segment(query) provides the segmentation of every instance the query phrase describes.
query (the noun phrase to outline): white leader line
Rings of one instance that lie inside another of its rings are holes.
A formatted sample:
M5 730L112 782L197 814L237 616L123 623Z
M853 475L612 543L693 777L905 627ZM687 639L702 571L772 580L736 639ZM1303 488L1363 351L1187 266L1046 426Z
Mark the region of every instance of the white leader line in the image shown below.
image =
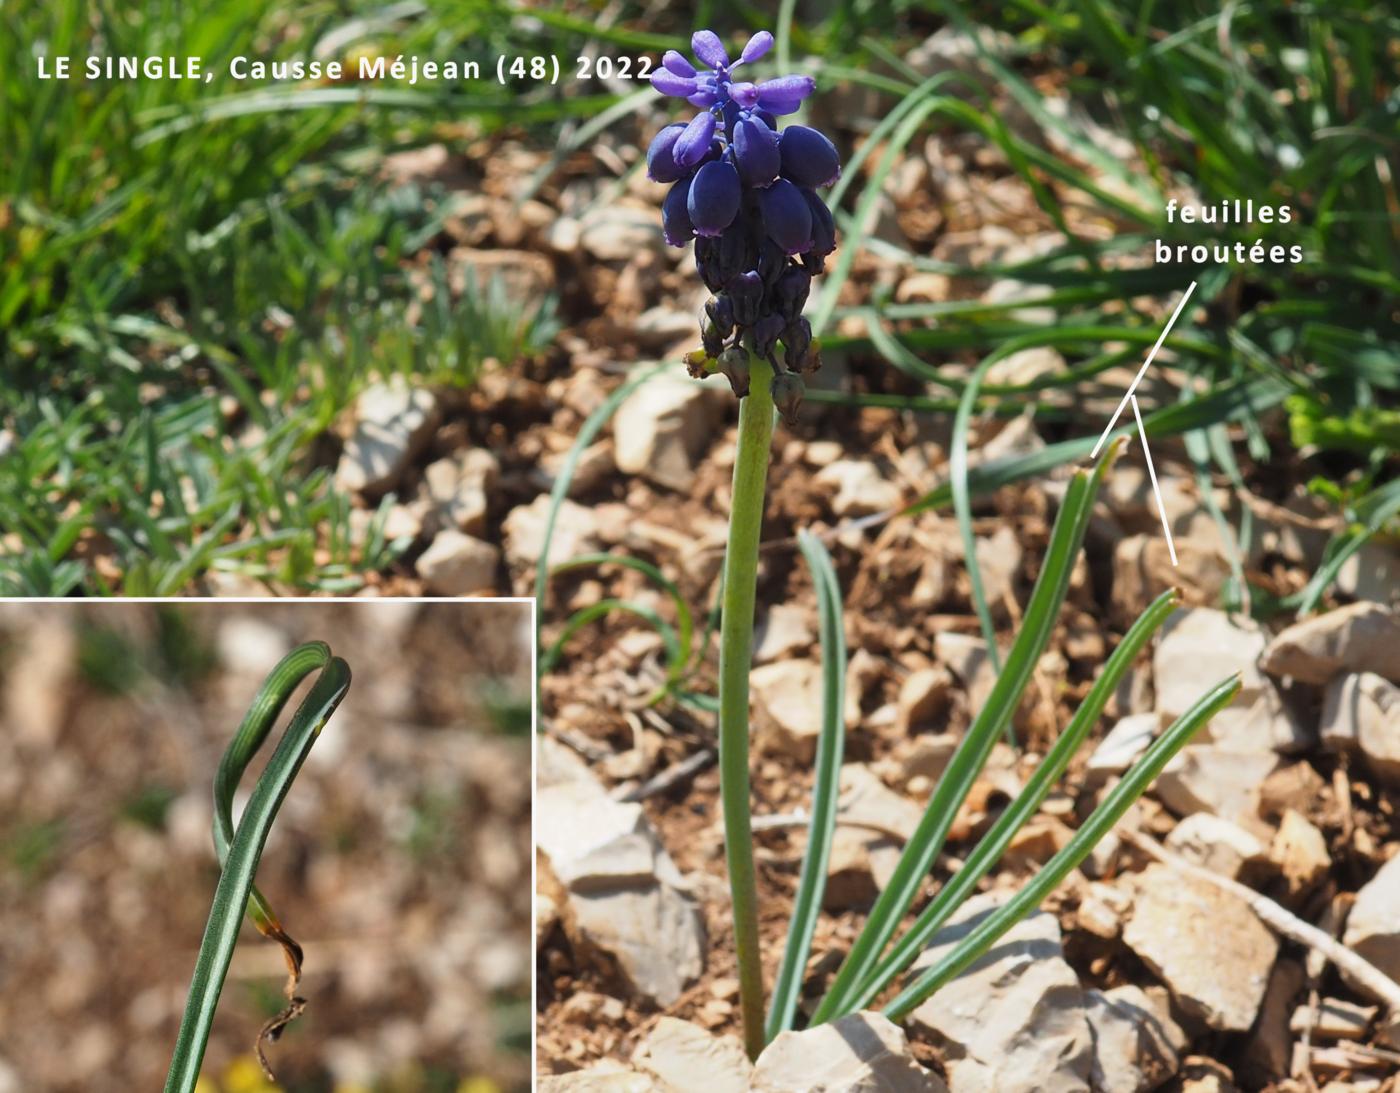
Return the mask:
M1129 396L1143 449L1151 484L1167 542L1173 568L1178 565L1174 544L1150 452L1138 402L1134 396Z
M1195 288L1197 283L1194 279L1185 291L1175 309L1114 413L1111 419L1091 453L1091 458L1096 458L1105 441L1113 429L1123 411L1133 397L1136 389L1173 326Z

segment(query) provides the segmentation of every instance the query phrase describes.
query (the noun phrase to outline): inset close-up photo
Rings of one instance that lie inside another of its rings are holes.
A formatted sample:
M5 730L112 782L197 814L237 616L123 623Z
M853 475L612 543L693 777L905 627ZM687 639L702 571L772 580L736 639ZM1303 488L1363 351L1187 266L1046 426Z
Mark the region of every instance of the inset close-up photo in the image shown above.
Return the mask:
M509 1093L530 1088L530 767L532 611L527 601L298 603L0 603L0 1084L5 1093L156 1090L208 1093L360 1091L367 1093Z

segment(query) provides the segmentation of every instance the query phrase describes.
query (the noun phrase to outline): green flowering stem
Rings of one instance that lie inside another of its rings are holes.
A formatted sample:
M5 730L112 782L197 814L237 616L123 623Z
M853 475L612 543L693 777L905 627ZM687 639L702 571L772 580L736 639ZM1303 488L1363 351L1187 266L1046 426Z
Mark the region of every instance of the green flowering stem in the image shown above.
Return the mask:
M752 841L749 768L749 687L758 559L774 414L770 385L773 371L766 361L752 356L749 394L741 401L727 549L725 559L720 651L719 709L719 763L727 864L732 895L734 932L745 1046L749 1057L755 1059L764 1046L765 1003L759 945L756 880Z

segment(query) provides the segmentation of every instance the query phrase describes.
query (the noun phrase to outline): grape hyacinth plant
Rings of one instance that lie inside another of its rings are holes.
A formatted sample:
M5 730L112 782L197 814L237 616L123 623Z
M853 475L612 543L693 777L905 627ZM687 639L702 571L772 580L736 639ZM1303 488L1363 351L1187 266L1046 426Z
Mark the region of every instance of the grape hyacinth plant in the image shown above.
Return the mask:
M751 1059L796 1022L832 847L844 738L845 649L837 573L822 539L803 530L797 542L813 576L821 625L823 695L808 839L785 946L765 1020L749 780L749 691L758 555L775 406L791 421L802 398L802 375L819 367L820 349L802 312L812 282L835 247L834 219L817 191L840 175L839 154L826 135L800 124L779 126L816 88L810 76L782 76L756 83L733 78L736 70L760 60L774 44L767 31L753 35L733 62L715 32L698 31L691 40L703 72L677 51L668 51L651 81L658 92L686 99L701 112L656 134L647 153L649 177L671 186L662 209L663 232L672 246L694 244L697 270L711 294L701 319L701 347L686 357L692 376L723 372L741 401L721 605L718 700L720 789L745 1048ZM1240 691L1239 675L1218 682L1161 734L1103 797L1068 842L1004 904L969 930L934 964L908 976L917 958L1001 859L1018 830L1035 814L1097 722L1138 656L1180 603L1175 589L1158 596L1120 640L1071 718L1024 786L957 869L906 926L953 828L953 821L1013 717L1054 631L1100 487L1123 446L1120 436L1092 468L1079 469L1067 482L1038 576L992 688L941 776L918 825L850 950L805 1019L812 1026L874 1005L906 976L882 1012L899 1021L986 951L1078 867L1174 755ZM964 390L954 433L954 465L965 460L966 423L985 372L1028 340L1012 338L980 363ZM966 562L975 581L976 556Z
M693 377L722 371L742 402L725 568L720 647L719 719L721 787L746 1050L755 1057L764 1045L763 990L749 803L748 740L749 679L758 552L775 407L791 423L802 400L802 375L820 367L820 348L803 313L813 276L820 273L836 242L833 216L816 190L837 180L841 167L834 143L816 129L794 123L781 128L777 118L795 113L816 87L810 75L786 75L756 83L735 78L736 70L760 60L775 44L771 33L754 33L733 62L713 30L695 32L691 45L702 72L676 50L667 51L651 82L662 94L683 98L701 111L687 122L668 125L651 142L647 156L649 178L672 186L663 203L663 231L669 245L683 246L694 240L696 266L711 295L701 321L702 347L686 359Z

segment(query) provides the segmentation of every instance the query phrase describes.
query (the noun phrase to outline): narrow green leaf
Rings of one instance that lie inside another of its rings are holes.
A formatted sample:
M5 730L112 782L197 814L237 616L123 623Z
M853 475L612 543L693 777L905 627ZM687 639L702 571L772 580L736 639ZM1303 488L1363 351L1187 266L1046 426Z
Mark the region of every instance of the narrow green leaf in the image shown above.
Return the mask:
M1036 908L1092 850L1128 809L1141 796L1170 759L1220 710L1231 702L1242 684L1237 674L1216 685L1162 734L1130 769L1075 834L1074 838L1002 907L982 921L947 954L903 990L883 1011L891 1020L900 1020L985 953L1000 936Z
M313 743L350 687L350 667L321 642L299 646L275 667L258 693L246 720L231 742L216 778L214 841L220 851L222 870L199 952L166 1083L164 1093L193 1093L245 909L262 929L259 914L271 915L261 896L252 904L255 872L274 819ZM320 675L296 712L255 787L231 840L224 824L237 778L251 753L266 736L286 700L304 677L319 667ZM293 966L293 985L300 966Z
M989 697L951 759L916 830L906 846L895 871L878 898L863 929L813 1017L814 1025L846 1011L861 983L867 979L919 891L945 841L957 813L986 762L996 740L1011 719L1053 629L1087 528L1093 503L1104 476L1121 448L1121 440L1113 443L1092 473L1080 471L1071 480L1054 526L1043 566L1011 650Z
M1030 820L1079 749L1138 654L1175 609L1180 597L1174 589L1160 595L1135 622L1108 660L1103 671L1069 723L1012 804L1006 808L953 877L948 880L910 928L898 940L863 985L850 1010L862 1009L885 989L894 978L906 969L938 930L974 890L977 882L997 864L1017 831Z

